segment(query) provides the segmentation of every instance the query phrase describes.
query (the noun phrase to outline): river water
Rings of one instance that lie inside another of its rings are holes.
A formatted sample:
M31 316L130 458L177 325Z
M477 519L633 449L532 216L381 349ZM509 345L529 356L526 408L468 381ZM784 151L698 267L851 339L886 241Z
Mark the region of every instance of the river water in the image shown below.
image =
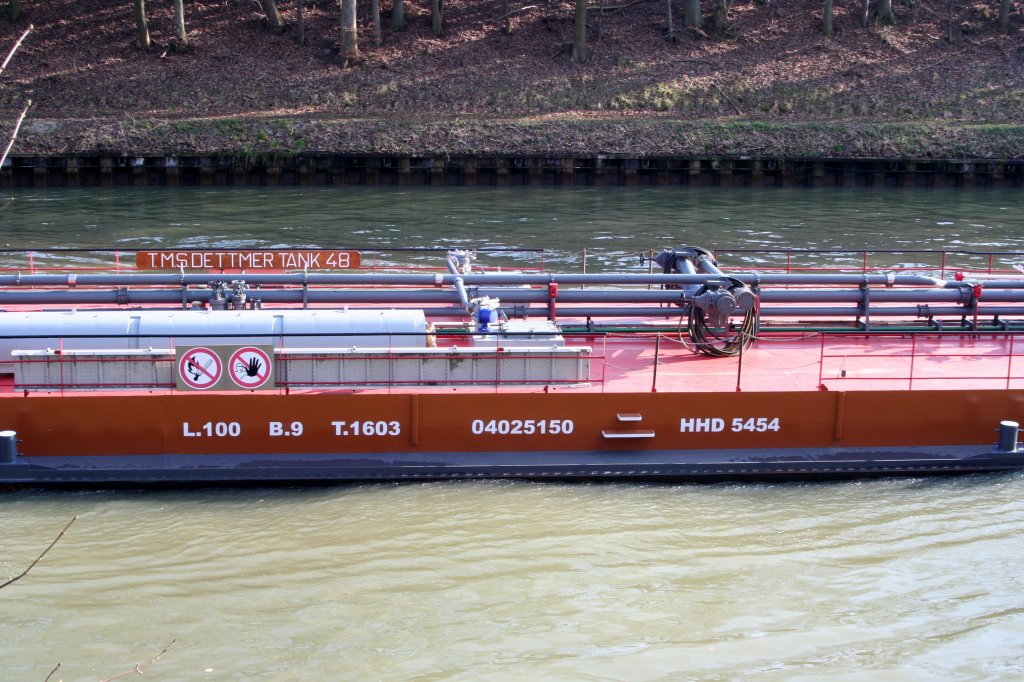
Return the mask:
M928 680L1014 680L1024 673L1024 475L899 479L827 484L674 486L466 483L195 491L0 492L0 577L26 568L74 515L78 518L66 535L26 577L0 592L0 679L41 680L61 661L55 680L102 680L147 663L174 639L173 647L142 671L156 680ZM547 264L579 269L581 249L591 251L590 267L636 267L640 250L693 243L725 249L775 247L1024 250L1020 192L604 189L600 190L275 189L271 190L20 191L0 213L0 241L13 248L199 246L373 246L382 248L477 244L545 248ZM386 258L428 261L438 256L403 252ZM738 254L756 264L766 257Z

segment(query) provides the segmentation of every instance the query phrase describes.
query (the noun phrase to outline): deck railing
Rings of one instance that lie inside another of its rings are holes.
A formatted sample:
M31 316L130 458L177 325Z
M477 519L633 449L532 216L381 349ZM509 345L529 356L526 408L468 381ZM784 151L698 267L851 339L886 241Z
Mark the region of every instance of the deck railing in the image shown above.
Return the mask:
M693 354L683 340L672 334L598 334L569 342L571 346L587 345L591 350L582 356L543 348L526 351L512 347L475 347L460 341L461 349L385 348L374 352L304 349L301 337L275 337L276 392L350 390L396 391L469 389L477 391L547 392L551 390L585 390L591 392L708 392L782 390L922 390L970 388L1024 388L1024 339L1013 333L876 333L809 333L764 333L742 357L711 358ZM68 349L60 338L53 349L20 357L22 380L15 386L23 392L100 390L105 391L149 390L176 391L178 366L173 339L154 349L93 351ZM477 363L475 374L437 375L436 363L425 380L416 380L414 364L472 359ZM338 370L333 377L318 378L310 368L317 361ZM362 375L350 368L377 363ZM553 367L547 376L540 371L546 362ZM573 362L583 362L571 371Z

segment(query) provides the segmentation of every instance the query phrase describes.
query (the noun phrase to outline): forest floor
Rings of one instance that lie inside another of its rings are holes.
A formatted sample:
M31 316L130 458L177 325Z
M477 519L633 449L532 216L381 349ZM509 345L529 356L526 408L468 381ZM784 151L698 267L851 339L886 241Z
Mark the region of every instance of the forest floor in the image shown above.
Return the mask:
M588 154L997 159L1024 158L1024 38L1021 0L1014 2L1009 33L997 31L998 2L917 0L895 3L896 24L861 23L860 3L837 3L833 38L821 35L821 0L735 0L729 7L729 27L717 32L709 28L713 5L705 1L706 31L682 30L682 2L674 3L675 38L667 36L666 2L603 0L604 11L592 0L588 23L592 60L579 66L569 61L574 5L563 0L511 0L511 34L503 33L504 0L446 0L444 36L431 35L428 0L406 0L408 27L390 31L386 3L382 44L375 46L366 4L360 3L360 56L346 63L339 56L338 0L304 0L305 45L295 39L296 0L282 0L278 6L289 25L283 33L271 32L256 0L185 0L189 47L180 51L174 43L170 2L147 3L154 46L146 52L137 47L132 3L101 0L24 1L25 15L16 22L0 20L0 50L6 52L30 23L35 27L0 79L0 117L8 131L29 98L33 103L15 148L22 154L283 154L306 152L409 154Z

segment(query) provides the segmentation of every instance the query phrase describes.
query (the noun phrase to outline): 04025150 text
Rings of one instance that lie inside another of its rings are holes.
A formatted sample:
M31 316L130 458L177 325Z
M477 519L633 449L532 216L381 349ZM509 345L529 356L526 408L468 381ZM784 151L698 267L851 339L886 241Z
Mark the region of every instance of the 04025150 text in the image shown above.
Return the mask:
M471 422L471 432L475 435L568 435L574 432L574 422L569 419L476 419Z

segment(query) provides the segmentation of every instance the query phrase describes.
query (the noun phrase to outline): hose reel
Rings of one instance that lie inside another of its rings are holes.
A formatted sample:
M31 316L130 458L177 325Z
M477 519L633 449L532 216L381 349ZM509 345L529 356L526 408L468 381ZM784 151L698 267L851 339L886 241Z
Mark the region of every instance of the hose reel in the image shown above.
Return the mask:
M758 324L756 295L748 286L738 279L727 276L719 269L713 256L708 250L698 247L687 247L677 250L664 251L654 258L666 274L706 274L719 276L701 284L666 285L666 288L683 289L683 298L679 305L687 309L680 323L680 336L682 341L682 324L684 319L691 349L697 352L716 357L734 356L750 346L756 337ZM742 314L740 323L733 322L733 316Z

